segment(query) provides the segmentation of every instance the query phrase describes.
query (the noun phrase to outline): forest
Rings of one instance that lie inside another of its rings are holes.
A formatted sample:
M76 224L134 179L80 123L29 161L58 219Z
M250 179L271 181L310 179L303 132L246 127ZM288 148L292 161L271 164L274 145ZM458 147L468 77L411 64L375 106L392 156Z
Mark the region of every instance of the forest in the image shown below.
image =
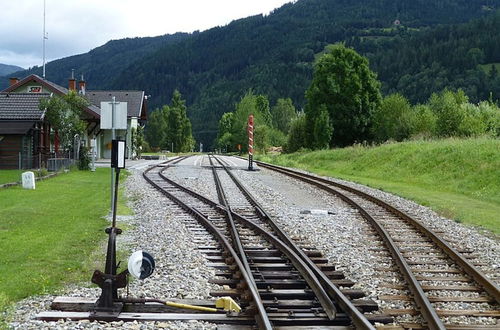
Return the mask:
M489 98L491 92L494 99L498 99L497 66L492 64L499 63L499 14L494 12L500 5L500 0L441 0L437 1L411 0L394 1L378 0L349 1L344 0L300 0L286 5L265 16L259 15L234 21L226 26L214 28L206 31L151 38L138 38L113 41L86 54L79 55L49 63L47 78L65 86L73 67L77 75L83 73L90 89L140 89L151 95L150 111L167 103L173 91L177 89L185 96L194 136L196 140L210 147L217 136L219 119L224 113L233 111L235 106L250 89L257 95L265 95L272 105L278 100L290 98L297 109L304 109L306 101L304 92L311 82L314 60L328 44L344 41L370 60L370 68L378 75L384 95L398 91L412 102L425 102L433 92L439 92L445 87L462 88L472 101ZM41 68L35 68L28 72L38 72Z

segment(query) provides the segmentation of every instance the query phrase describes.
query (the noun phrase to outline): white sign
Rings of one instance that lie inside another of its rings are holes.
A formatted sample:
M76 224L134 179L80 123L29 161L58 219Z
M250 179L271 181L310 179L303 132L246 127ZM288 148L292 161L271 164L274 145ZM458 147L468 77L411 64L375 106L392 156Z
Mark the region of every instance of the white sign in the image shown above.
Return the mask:
M120 168L125 168L125 141L118 141L118 159L117 167Z
M35 177L33 172L29 171L27 172L22 173L22 185L24 189L35 189Z
M112 102L101 102L101 112L100 129L127 129L127 102L115 102L114 119L112 113Z
M96 139L91 139L90 141L90 145L93 149L94 148L97 146L96 141Z

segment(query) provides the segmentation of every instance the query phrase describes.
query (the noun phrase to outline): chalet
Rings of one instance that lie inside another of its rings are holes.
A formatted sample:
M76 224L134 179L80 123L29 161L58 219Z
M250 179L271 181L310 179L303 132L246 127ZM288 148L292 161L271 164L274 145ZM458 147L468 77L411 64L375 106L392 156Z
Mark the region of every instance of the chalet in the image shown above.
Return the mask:
M9 117L9 110L0 107L0 117L12 123L19 125L27 119L22 119L24 113L32 112L35 107L35 103L43 97L49 97L53 95L65 95L71 90L76 91L88 100L90 105L85 108L82 114L82 118L86 123L86 130L81 142L87 146L91 146L91 139L96 139L96 154L98 158L110 158L111 140L111 132L100 129L101 102L111 101L114 95L116 102L127 102L127 130L117 131L117 135L127 140L127 146L131 145L132 130L136 128L146 120L147 107L146 102L147 98L143 91L86 91L86 84L83 79L78 82L73 78L69 79L68 88L63 87L33 74L23 79L11 78L9 87L0 93L6 97L12 97L8 107L16 107L18 117ZM33 161L31 166L36 167L45 164L48 158L61 157L57 137L51 136L50 124L43 117L43 111L40 111L40 116L33 131L26 131L16 138L32 146L28 148L16 142L13 144L9 143L9 158L14 154L23 154L27 158L38 158L38 164ZM0 136L9 136L9 141L15 139L5 132L7 123L0 127ZM19 160L16 164L10 163L4 168L19 168ZM33 102L29 107L24 107L24 101L22 97ZM44 133L44 137L29 138L36 135L35 131ZM128 147L128 158L135 157L131 148ZM2 153L0 153L0 162L2 162ZM24 167L30 167L29 162Z
M44 93L17 93L13 94L7 93L0 93L0 169L25 168L40 167L42 160L41 156L50 144L48 133L50 129L44 119L45 111L39 109L40 99L50 97L50 94Z

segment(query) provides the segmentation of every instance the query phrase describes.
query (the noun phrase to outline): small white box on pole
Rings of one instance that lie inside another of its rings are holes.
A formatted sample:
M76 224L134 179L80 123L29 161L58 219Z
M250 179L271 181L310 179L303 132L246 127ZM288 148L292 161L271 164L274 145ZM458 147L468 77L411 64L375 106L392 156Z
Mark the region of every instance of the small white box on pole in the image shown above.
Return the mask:
M125 141L123 140L113 140L112 143L112 150L111 167L121 169L125 168Z
M22 185L24 189L30 189L34 190L35 188L35 177L33 172L29 171L27 172L22 173Z

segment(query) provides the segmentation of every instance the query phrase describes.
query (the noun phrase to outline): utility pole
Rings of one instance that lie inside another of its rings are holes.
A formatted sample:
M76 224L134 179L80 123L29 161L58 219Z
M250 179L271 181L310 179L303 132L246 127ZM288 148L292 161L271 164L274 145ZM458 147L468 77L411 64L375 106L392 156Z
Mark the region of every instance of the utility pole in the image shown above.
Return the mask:
M44 5L43 16L43 71L42 76L45 80L46 75L45 64L45 57L46 59L45 52L45 42L48 37L46 31L46 0L44 0L43 7Z

